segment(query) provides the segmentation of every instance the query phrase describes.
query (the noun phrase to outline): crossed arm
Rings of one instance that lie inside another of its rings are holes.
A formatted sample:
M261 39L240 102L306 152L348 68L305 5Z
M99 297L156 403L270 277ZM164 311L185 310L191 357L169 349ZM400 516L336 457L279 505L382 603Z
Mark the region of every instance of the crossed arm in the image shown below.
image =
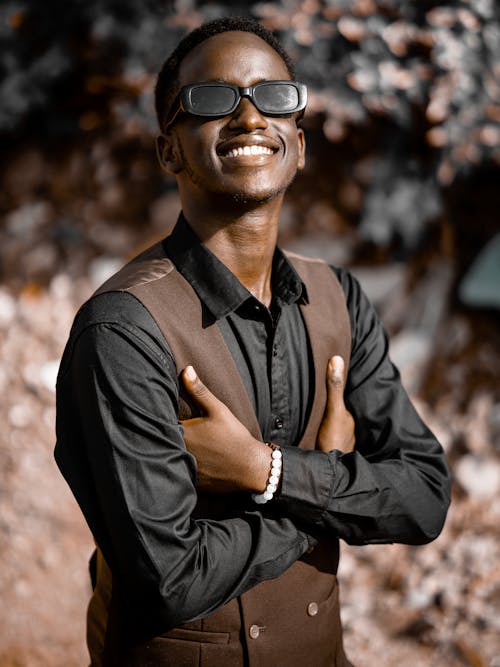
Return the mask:
M387 337L374 310L355 279L348 272L338 271L338 275L345 292L352 327L352 353L347 377L341 384L339 372L335 384L331 359L327 372L328 392L328 407L319 432L316 450L306 451L293 447L283 447L283 477L276 510L321 539L324 534L337 536L352 544L399 542L411 544L421 544L433 540L442 529L450 499L450 477L442 449L434 436L417 414L402 385L399 374L389 358ZM199 448L190 424L185 424L187 444L204 467L204 450ZM257 484L262 486L268 462L262 462ZM349 434L354 426L356 448Z
M385 398L393 402L385 413L382 394L379 408L380 422L366 426L367 415L360 412L360 407L353 403L352 412L359 412L360 445L355 452L355 420L344 404L345 374L343 360L339 357L331 357L326 373L327 393L327 407L318 433L315 451L306 451L293 447L282 447L284 459L284 477L278 504L278 512L290 517L311 534L321 539L322 535L338 536L353 544L382 543L396 541L417 544L429 542L439 535L449 501L449 480L441 449L434 437L417 416L399 381L399 374L386 356L377 369L380 380L394 383L394 393ZM217 492L240 490L261 492L265 487L270 466L270 449L263 443L257 441L223 404L205 387L190 366L182 375L187 391L205 416L183 422L185 444L196 459L198 468L197 487L203 490ZM401 423L389 423L390 414L400 415ZM378 434L378 451L368 440Z
M271 450L263 443L255 439L222 402L217 399L200 380L192 366L183 370L182 376L186 389L204 416L182 422L184 429L184 439L188 449L197 460L197 489L210 492L252 491L260 493L265 489L271 462ZM317 439L317 450L328 452L335 450L346 453L353 450L355 442L354 421L350 413L346 410L343 398L345 379L344 362L340 356L330 358L326 372L327 394L327 406Z
M279 576L323 534L333 534L355 544L397 541L420 543L432 539L440 530L449 500L449 479L441 448L414 412L387 355L387 345L378 321L353 282L345 284L353 325L353 349L346 387L329 387L329 406L318 437L317 450L305 451L283 446L283 475L280 496L272 509L249 509L221 521L194 519L197 486L262 490L268 471L268 447L253 440L229 412L195 381L188 387L205 408L204 418L184 423L184 434L176 419L177 383L175 367L148 312L129 295L106 295L82 313L62 363L58 386L58 443L55 456L83 511L99 546L115 572L126 582L133 605L152 607L152 599L165 628L203 616L264 579ZM247 447L257 455L251 462L241 452ZM352 452L352 425L353 419L357 446ZM207 432L214 447L207 452ZM347 409L341 401L344 390Z

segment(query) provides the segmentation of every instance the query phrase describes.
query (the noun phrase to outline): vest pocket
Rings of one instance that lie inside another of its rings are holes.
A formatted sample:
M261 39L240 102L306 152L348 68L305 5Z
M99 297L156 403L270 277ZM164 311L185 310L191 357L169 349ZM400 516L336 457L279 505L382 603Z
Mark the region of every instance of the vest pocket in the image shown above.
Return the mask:
M204 643L217 644L228 644L230 640L230 633L224 632L219 632L196 630L181 628L175 628L161 635L160 635L158 639L171 639Z

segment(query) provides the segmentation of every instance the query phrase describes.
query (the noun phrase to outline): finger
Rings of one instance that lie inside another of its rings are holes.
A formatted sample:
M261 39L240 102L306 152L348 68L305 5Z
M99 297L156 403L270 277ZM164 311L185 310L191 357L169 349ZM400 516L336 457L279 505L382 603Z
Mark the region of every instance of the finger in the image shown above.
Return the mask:
M191 397L202 410L203 412L207 413L214 409L220 402L218 400L203 383L192 366L188 365L182 372L182 376L185 387Z
M331 409L345 409L343 393L344 395L345 375L345 366L343 358L338 355L336 355L330 358L327 369L328 402Z

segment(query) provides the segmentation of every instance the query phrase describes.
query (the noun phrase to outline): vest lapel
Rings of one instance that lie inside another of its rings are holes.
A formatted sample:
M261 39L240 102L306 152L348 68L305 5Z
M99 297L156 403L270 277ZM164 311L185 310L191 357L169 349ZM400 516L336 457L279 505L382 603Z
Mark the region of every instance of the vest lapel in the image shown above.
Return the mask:
M286 253L292 263L306 285L309 302L300 306L307 331L313 359L314 372L311 378L313 397L311 412L299 446L304 449L314 449L316 444L316 436L325 411L327 394L326 387L326 370L329 358L335 354L342 355L348 368L350 355L350 326L343 291L336 277L330 268L322 261L306 259L291 253Z
M179 373L189 364L193 365L202 381L217 398L222 401L256 438L262 439L257 417L233 358L216 323L203 327L203 314L202 305L194 290L177 270L169 270L160 281L156 281L155 290L151 289L149 284L135 286L129 290L140 299L154 316L170 347ZM181 393L180 418L189 418L191 410Z

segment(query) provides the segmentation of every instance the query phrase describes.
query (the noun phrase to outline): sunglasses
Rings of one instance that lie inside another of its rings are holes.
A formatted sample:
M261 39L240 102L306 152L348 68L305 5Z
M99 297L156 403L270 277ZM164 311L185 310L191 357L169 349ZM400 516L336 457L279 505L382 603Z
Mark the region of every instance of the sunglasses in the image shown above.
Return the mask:
M215 117L228 115L235 111L243 97L249 98L257 109L263 114L271 116L283 116L304 110L307 102L307 90L306 85L293 81L281 80L264 81L248 87L240 87L227 83L218 82L198 83L185 86L181 88L178 98L178 105L175 111L165 123L164 130L173 124L179 114L183 112L202 117Z

